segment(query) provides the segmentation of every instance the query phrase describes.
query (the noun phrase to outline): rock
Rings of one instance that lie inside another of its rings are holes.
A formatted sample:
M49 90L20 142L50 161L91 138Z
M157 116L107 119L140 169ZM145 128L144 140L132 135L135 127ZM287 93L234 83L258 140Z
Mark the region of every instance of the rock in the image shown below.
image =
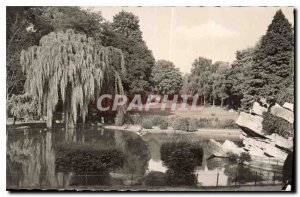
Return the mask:
M254 113L261 116L263 115L263 112L267 112L268 111L266 107L259 106L261 105L257 102L255 102L253 103L252 112Z
M267 144L264 149L264 152L267 153L267 154L279 159L284 161L287 157L289 155L278 148L276 148L276 147L269 144Z
M232 142L228 140L227 140L222 144L212 139L210 139L208 143L208 149L214 156L221 157L228 157L230 153L236 154L239 155L243 152L245 152L244 149L240 148Z
M295 110L294 109L294 105L291 103L285 102L283 106L285 108L290 110L291 111Z
M260 135L263 135L262 130L262 124L263 118L259 116L255 115L248 114L244 112L241 112L237 120L236 119L236 124L240 125L239 126L247 128L256 133Z
M291 111L282 107L276 103L276 105L272 106L271 109L271 114L275 115L276 116L284 119L293 124L294 120L294 113Z
M273 134L266 136L269 140L271 144L272 143L273 143L280 147L282 147L286 149L292 150L293 148L293 139L291 138L287 139L283 137L280 136L280 135L273 133Z

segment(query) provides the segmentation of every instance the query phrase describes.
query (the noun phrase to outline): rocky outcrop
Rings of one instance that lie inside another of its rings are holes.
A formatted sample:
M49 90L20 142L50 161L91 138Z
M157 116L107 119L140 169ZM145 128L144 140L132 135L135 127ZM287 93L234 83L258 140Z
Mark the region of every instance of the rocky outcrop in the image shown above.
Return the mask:
M240 136L243 141L244 148L254 159L262 158L261 161L263 161L267 158L272 158L277 159L281 161L285 160L288 154L288 150L293 150L293 137L285 138L275 133L271 135L266 135L264 131L262 126L263 118L262 116L263 112L267 111L265 107L260 106L258 102L254 102L253 107L250 111L250 113L241 112L236 122L242 129L243 131ZM294 121L293 104L287 103L282 107L277 103L268 109L270 113L287 121L293 123Z

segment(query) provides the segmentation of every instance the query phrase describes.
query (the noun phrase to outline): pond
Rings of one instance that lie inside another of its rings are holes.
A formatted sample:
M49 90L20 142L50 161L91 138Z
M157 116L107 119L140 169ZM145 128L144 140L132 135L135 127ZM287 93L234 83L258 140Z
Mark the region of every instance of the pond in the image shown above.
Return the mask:
M70 130L66 130L63 128L54 128L50 130L43 128L7 128L7 189L26 189L30 188L37 189L62 189L66 188L109 189L128 189L135 188L142 189L150 188L144 181L148 174L153 171L164 173L168 170L163 164L160 158L160 148L162 143L174 140L187 140L200 144L204 151L202 165L197 167L195 174L197 178L197 187L210 186L228 186L238 184L253 184L259 181L272 181L273 173L258 171L239 165L235 162L225 158L210 158L211 154L207 148L207 139L203 139L195 134L191 133L181 134L147 134L142 137L133 132L122 131L105 129L101 127L85 127L84 129ZM55 146L59 143L69 141L87 143L99 143L109 146L114 146L125 152L126 157L126 161L123 167L109 173L109 176L97 175L77 175L73 173L57 172L55 165ZM159 185L158 188L165 189L166 185Z

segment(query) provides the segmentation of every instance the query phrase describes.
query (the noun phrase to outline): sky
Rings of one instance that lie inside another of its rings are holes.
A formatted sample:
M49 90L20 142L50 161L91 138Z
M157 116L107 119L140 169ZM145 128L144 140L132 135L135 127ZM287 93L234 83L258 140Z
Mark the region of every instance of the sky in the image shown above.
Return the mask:
M220 61L232 62L235 58L235 51L253 47L266 32L268 26L271 22L276 11L281 9L291 24L294 24L293 7L92 7L96 11L101 11L103 17L108 21L112 21L114 15L123 10L134 13L140 19L140 28L143 34L143 37L148 47L153 53L156 60L163 59L171 61L179 68L182 73L186 73L190 72L192 63L195 59L201 56L212 60L213 62Z

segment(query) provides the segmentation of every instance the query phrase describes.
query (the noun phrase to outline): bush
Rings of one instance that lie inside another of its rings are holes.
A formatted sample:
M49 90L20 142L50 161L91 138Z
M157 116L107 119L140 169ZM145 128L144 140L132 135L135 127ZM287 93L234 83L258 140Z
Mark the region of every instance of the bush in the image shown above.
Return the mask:
M280 135L280 136L287 137L291 136L291 135L293 132L293 124L292 124L285 120L276 116L275 116L268 112L264 112L263 115L263 119L262 123L263 129L264 132L269 135L273 133L276 133Z
M195 179L194 172L196 167L202 164L203 153L203 149L198 145L189 143L184 141L178 142L171 142L163 143L160 150L161 155L161 159L163 163L168 169L166 175L167 183L173 185L189 185L195 183Z
M136 113L137 114L128 114L126 117L126 121L124 121L128 124L131 124L138 125L142 124L142 118L140 114Z
M200 118L198 121L198 128L211 128L212 126L212 119Z
M143 120L142 124L142 128L148 129L152 129L153 125L152 121L150 120L146 120L148 119L144 120Z
M59 144L55 147L56 155L55 165L58 172L73 172L77 174L86 174L101 173L108 172L123 166L125 157L123 152L115 148L105 147L100 144L90 143L89 144L81 143L70 142L68 143L63 143Z
M242 152L239 157L239 161L240 163L247 162L251 161L251 157L249 153L247 152Z
M149 172L145 178L145 184L148 186L164 186L166 183L165 178L165 174L161 172L156 171L152 171L150 172Z
M115 125L118 126L122 126L123 125L125 121L125 117L124 113L120 112L122 113L117 113L115 120Z
M188 131L193 132L193 131L197 131L198 129L198 123L197 119L189 119L188 124L189 122L189 127Z
M151 120L152 124L155 126L161 125L159 124L164 120L166 119L162 116L158 115L151 115L153 116L149 116L148 119Z
M176 118L173 123L173 125L172 125L175 130L189 131L189 123L187 118L183 118L179 117L180 118Z
M235 122L233 119L228 119L226 120L225 120L222 122L221 123L219 127L219 128L224 129L239 129L239 127Z
M168 128L168 122L165 120L164 120L160 122L159 127L160 129L164 130Z
M239 158L240 157L236 154L231 152L228 154L228 158L232 161L237 161Z

